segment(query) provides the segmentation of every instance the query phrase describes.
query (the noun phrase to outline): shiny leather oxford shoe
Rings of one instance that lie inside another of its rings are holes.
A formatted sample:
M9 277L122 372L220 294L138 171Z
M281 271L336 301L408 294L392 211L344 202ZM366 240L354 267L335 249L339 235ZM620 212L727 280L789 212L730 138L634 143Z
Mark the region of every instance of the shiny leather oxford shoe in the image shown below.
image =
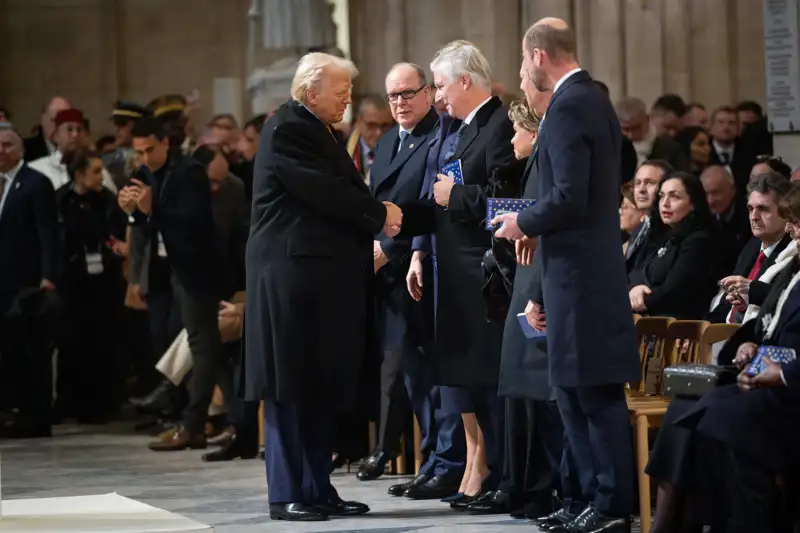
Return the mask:
M476 514L507 514L511 512L511 496L506 492L499 490L487 492L467 506L467 511Z
M371 509L365 504L354 501L345 501L339 498L340 499L334 499L327 502L315 505L316 509L329 516L353 516L362 515L368 513Z
M235 428L229 427L217 435L213 437L207 439L207 444L210 446L216 446L225 447L235 438L236 432Z
M631 529L631 521L629 517L621 518L614 518L605 516L591 506L585 509L580 514L567 524L549 529L552 533L630 533Z
M388 490L388 494L392 496L403 496L405 492L409 489L414 486L420 485L428 481L432 476L425 474L420 474L412 480L408 482L394 485L390 486Z
M273 520L298 521L323 521L328 519L328 515L317 507L301 503L274 503L269 505L270 517Z
M407 498L416 500L439 499L458 492L458 482L454 482L442 476L435 476L421 484L409 487L403 494Z
M377 449L373 454L368 457L362 462L357 475L357 479L360 481L369 481L377 479L384 474L386 465L389 458L385 453Z
M152 451L179 451L187 449L203 449L207 447L207 443L205 435L201 433L193 433L184 427L180 427L165 434L158 440L150 443L148 446Z
M549 531L553 528L556 528L564 526L572 521L577 515L568 512L565 508L562 508L557 511L541 517L533 519L533 523L543 531Z
M245 459L250 459L255 458L258 454L258 441L246 443L246 439L240 436L233 435L230 441L220 449L202 456L202 460L206 462L213 462L230 461L238 458Z

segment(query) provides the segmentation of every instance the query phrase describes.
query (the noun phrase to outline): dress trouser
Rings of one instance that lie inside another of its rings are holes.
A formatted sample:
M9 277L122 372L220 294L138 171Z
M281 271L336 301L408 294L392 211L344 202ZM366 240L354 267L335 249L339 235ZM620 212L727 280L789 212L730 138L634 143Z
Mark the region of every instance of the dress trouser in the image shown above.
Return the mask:
M298 503L315 504L338 498L338 493L330 482L330 473L332 462L332 439L334 428L334 415L319 408L307 408L295 404L279 403L269 399L264 399L264 409L265 457L269 503Z
M176 279L174 285L178 301L180 305L182 321L187 332L193 359L193 375L189 402L183 414L183 425L192 433L203 433L209 406L211 402L215 385L219 386L225 399L233 398L233 381L231 360L222 345L218 324L219 298L213 295L188 293Z
M575 388L555 387L556 399L564 426L566 438L562 460L562 482L566 503L579 512L585 505L590 505L606 516L617 517L629 516L633 511L634 499L634 465L631 430L623 384Z

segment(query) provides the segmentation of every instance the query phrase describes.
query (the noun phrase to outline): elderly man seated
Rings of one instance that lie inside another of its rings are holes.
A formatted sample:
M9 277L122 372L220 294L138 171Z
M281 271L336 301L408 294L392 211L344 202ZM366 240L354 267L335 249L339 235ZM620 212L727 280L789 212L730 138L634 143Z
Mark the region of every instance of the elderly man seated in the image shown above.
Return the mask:
M742 370L734 384L719 387L696 402L681 400L671 403L654 446L647 472L659 485L654 531L658 533L698 531L701 525L711 525L714 531L758 533L772 531L775 476L793 467L800 459L800 430L796 423L800 413L800 362L794 359L800 347L800 261L795 257L776 279L756 319L746 322L726 344L720 355L720 362L735 363ZM788 220L787 230L796 244L800 239L800 186L794 185L781 204L781 215ZM765 356L763 369L755 369L749 364L763 346L786 353L788 363L778 364Z

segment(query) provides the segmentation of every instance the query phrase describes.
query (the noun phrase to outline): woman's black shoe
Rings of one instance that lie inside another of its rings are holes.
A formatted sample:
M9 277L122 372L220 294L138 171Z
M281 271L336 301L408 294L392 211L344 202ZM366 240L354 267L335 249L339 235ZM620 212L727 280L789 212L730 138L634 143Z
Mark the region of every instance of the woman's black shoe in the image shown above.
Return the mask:
M245 459L251 459L256 457L259 451L257 442L245 443L245 439L240 436L233 436L229 443L218 450L203 455L202 460L208 462L213 462L230 461L238 458Z

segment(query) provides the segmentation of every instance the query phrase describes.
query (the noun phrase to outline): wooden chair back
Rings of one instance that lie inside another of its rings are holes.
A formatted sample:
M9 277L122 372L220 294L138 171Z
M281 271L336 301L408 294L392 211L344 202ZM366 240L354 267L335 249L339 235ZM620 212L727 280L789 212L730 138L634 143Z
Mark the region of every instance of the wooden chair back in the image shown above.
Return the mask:
M630 384L631 391L644 392L645 388L645 379L648 361L652 358L659 358L663 360L664 352L667 342L668 332L670 325L675 319L668 317L640 317L635 323L637 339L637 345L639 350L642 376L642 380L638 382Z
M711 324L705 329L701 343L703 351L699 362L703 364L711 364L712 360L712 350L714 344L728 340L742 325L736 324L722 324Z

